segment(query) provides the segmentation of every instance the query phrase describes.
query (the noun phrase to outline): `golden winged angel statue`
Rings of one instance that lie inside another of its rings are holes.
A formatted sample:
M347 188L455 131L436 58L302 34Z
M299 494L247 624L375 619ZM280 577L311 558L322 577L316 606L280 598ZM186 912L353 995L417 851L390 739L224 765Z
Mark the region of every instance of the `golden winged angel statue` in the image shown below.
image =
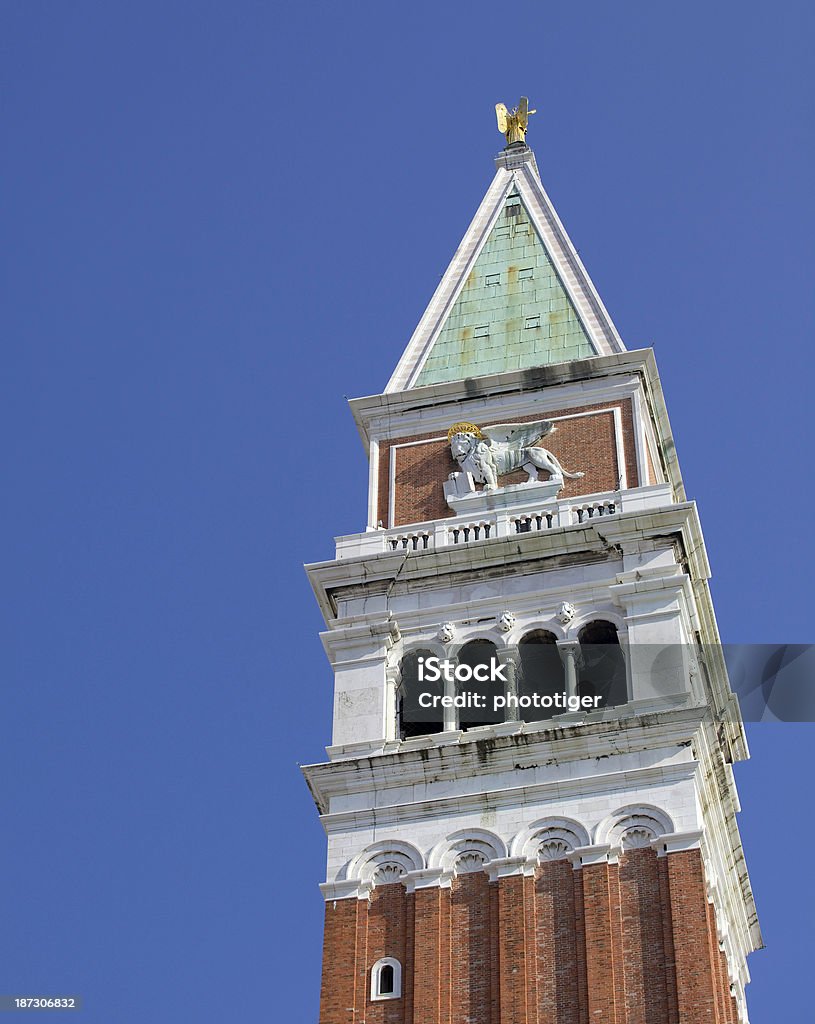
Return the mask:
M537 111L528 109L528 97L521 97L518 106L511 111L502 103L497 103L495 108L499 132L504 133L508 145L519 142L524 144L528 123L528 117Z

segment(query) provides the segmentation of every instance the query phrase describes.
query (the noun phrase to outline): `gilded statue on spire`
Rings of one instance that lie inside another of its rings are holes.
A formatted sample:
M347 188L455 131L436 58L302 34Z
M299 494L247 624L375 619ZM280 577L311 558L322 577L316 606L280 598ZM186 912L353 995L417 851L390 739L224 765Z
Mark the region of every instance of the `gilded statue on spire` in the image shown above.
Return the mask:
M528 124L528 117L537 111L528 109L528 97L522 97L517 107L510 111L503 102L495 105L498 128L506 137L507 145L515 143L524 143Z

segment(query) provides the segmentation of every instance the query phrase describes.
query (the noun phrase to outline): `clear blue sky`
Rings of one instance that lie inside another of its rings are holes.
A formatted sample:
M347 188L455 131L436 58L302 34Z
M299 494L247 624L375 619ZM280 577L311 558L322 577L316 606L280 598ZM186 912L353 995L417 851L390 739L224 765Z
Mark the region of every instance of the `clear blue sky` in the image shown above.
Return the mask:
M655 345L689 494L698 499L715 576L714 595L722 633L730 641L810 641L813 487L809 476L813 361L812 6L721 3L414 3L102 2L3 0L0 7L3 428L4 522L0 775L0 993L81 993L86 1024L317 1020L324 838L297 764L320 759L329 735L331 675L316 634L322 625L300 563L332 557L332 537L364 528L366 459L343 397L380 392L492 176L498 137L492 106L527 93L538 110L530 137L547 188L629 348ZM811 1020L811 725L752 726L753 761L738 768L742 831L768 949L752 957L752 1022ZM314 458L337 447L342 460Z

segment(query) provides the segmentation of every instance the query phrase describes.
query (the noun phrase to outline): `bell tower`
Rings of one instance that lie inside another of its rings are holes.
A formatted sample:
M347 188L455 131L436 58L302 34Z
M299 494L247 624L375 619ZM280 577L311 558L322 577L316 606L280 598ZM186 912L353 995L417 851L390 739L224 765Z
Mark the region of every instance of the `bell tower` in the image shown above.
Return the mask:
M762 943L738 830L732 763L748 756L738 705L727 681L708 584L710 573L696 506L685 494L653 352L626 349L545 191L526 134L528 109L524 99L517 109L496 108L508 145L496 156L496 175L383 393L349 403L370 462L367 528L336 540L336 557L307 567L327 627L321 638L334 673L333 737L325 762L303 768L328 837L320 1024L730 1024L746 1021L747 956Z

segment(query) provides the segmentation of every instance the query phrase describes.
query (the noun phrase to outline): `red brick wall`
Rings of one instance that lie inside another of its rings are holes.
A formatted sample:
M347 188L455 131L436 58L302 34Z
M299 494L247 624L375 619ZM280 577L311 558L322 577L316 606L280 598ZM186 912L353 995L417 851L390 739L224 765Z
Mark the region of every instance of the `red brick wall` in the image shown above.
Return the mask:
M735 1000L730 996L726 960L718 946L713 910L707 900L700 851L682 851L659 859L651 849L627 850L618 865L594 864L575 871L567 860L542 863L534 878L514 875L491 884L483 871L461 875L446 889L431 887L408 895L400 884L376 887L370 901L347 899L327 902L320 1024L483 1024L737 1024ZM395 956L403 966L402 999L370 1001L370 969L383 956Z
M453 514L444 500L443 485L449 474L459 468L452 458L446 438L396 449L394 512L394 523L389 522L390 457L392 445L429 439L435 435L426 434L390 439L380 443L378 474L378 518L386 527L445 518ZM566 481L561 497L572 497L617 489L620 472L617 457L613 414L606 405L589 406L546 414L552 418L573 413L596 411L594 415L559 421L556 432L543 440L542 445L554 453L567 470L585 472L584 479ZM628 486L636 486L638 482L631 402L621 401L623 447ZM528 479L524 470L500 478L502 484L517 483ZM541 418L539 414L518 418L519 423Z

